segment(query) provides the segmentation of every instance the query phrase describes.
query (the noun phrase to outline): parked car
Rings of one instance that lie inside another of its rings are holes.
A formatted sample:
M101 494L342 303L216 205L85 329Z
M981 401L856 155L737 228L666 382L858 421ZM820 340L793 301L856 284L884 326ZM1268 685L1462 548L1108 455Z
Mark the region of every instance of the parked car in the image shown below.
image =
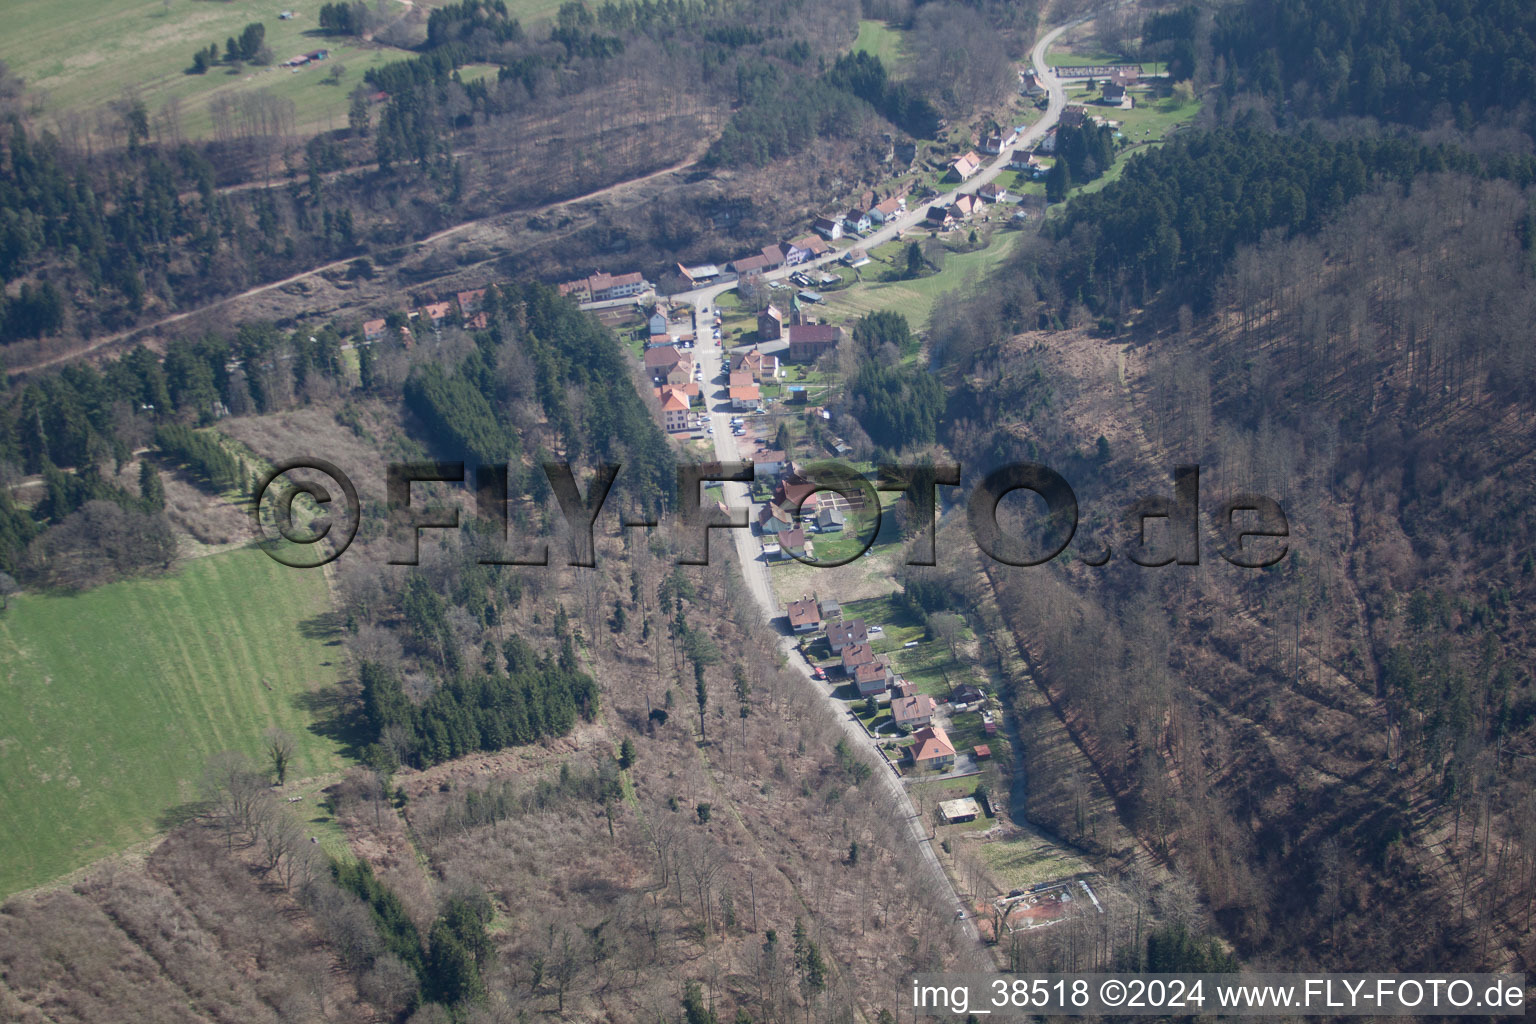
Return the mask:
M813 666L813 677L819 680L826 680L826 673L822 666L816 665L818 666Z

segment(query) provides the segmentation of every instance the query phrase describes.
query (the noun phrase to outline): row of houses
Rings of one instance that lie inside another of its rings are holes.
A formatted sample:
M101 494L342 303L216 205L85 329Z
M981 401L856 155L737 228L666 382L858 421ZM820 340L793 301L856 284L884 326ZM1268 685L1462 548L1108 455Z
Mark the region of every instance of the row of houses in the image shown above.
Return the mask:
M764 247L756 253L730 261L728 267L740 277L771 272L787 267L797 266L831 252L833 248L825 241L813 233L799 238Z
M585 278L580 278L560 284L558 288L561 295L570 297L579 303L607 301L642 295L654 290L654 285L645 279L640 271L616 275L600 271Z

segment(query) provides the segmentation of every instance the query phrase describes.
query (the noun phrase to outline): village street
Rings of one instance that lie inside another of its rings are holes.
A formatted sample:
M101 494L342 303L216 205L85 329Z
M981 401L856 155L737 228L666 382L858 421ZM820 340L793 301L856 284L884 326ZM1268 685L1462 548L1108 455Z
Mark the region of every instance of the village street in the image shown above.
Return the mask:
M703 392L707 414L706 423L713 427L714 455L724 463L744 459L729 425L734 413L725 395L724 352L709 339L715 299L736 284L725 282L671 296L673 302L694 305L697 344L693 355L703 370ZM1014 147L1030 148L1054 127L1065 104L1065 90L1045 62L1046 49L1058 36L1080 21L1059 26L1040 38L1032 52L1032 62L1049 98L1045 116L958 190L941 201L950 203L957 194L972 194L1007 168ZM881 769L873 776L901 809L912 841L918 846L936 884L953 902L967 936L979 945L981 935L934 852L927 825L922 821L896 771ZM770 570L750 529L724 531L734 545L745 582L767 622L776 629L781 613L770 579ZM783 628L779 641L787 663L805 676L808 683L823 692L851 743L872 745L867 733L842 703L832 697L832 686L813 678L810 665L798 654L795 637ZM928 206L908 211L860 242L870 249L922 224ZM724 504L734 509L749 509L749 524L757 515L745 483L724 482ZM769 281L786 277L794 270L785 267L762 275ZM836 253L793 268L800 271L838 258ZM722 533L715 530L713 556L719 557Z

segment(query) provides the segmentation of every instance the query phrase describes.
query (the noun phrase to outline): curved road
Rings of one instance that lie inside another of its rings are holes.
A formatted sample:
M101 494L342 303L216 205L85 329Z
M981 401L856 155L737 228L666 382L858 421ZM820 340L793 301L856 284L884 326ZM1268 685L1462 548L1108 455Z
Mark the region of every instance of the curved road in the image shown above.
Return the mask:
M1057 27L1039 39L1030 57L1049 96L1045 116L954 193L972 193L1004 171L1015 148L1030 148L1056 124L1065 105L1065 91L1045 63L1045 50L1064 31L1091 18L1091 14ZM910 836L918 846L940 892L946 893L958 911L966 908L934 852L930 838L898 776L881 768L874 776L902 810ZM704 340L716 296L737 286L731 281L673 295L671 301L693 304L699 343L694 351L709 385L724 383L722 349ZM770 623L781 614L765 562L760 558L759 545L749 530L730 530L745 581L764 616ZM803 673L809 683L824 691L850 741L868 744L867 734L840 703L831 698L831 689L813 679L809 665L797 654L795 637L785 634L778 641L788 663ZM717 403L710 408L709 422L714 428L715 457L724 462L741 461L741 454L728 423L733 414L723 388L705 399ZM907 213L861 241L864 247L872 248L921 223L931 203ZM726 505L744 509L751 504L746 484L725 481L723 485ZM792 268L784 268L763 275L771 280L839 258L835 253ZM981 936L968 912L962 923L966 936L979 945Z
M974 176L943 199L923 205L887 222L880 230L861 238L859 248L872 249L922 224L931 206L948 206L957 195L972 194L1004 172L1015 150L1030 148L1055 126L1066 103L1064 88L1045 63L1045 52L1058 36L1069 29L1092 19L1091 14L1056 27L1038 40L1031 52L1031 62L1037 70L1038 79L1047 90L1048 106L1041 120L1024 131L1012 146L1006 148ZM737 287L735 280L672 294L668 301L694 305L700 316L709 313L717 295ZM763 280L777 280L842 258L839 251L790 267L786 267L762 274ZM634 300L623 299L584 304L582 308L631 305Z

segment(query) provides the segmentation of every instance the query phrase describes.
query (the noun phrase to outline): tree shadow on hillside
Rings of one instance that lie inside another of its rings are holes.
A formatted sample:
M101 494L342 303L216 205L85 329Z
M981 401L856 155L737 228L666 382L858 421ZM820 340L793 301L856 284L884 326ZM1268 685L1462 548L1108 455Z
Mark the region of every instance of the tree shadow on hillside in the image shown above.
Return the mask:
M343 623L342 617L334 612L325 612L300 621L298 627L299 633L307 639L315 639L325 641L326 646L338 646L342 643Z
M198 800L178 804L164 809L157 815L156 826L159 831L171 831L198 819L212 810L213 802L208 800Z
M307 713L311 719L309 732L340 744L342 754L351 760L360 761L367 746L373 741L354 687L347 683L340 684L294 694L291 699L293 706Z

